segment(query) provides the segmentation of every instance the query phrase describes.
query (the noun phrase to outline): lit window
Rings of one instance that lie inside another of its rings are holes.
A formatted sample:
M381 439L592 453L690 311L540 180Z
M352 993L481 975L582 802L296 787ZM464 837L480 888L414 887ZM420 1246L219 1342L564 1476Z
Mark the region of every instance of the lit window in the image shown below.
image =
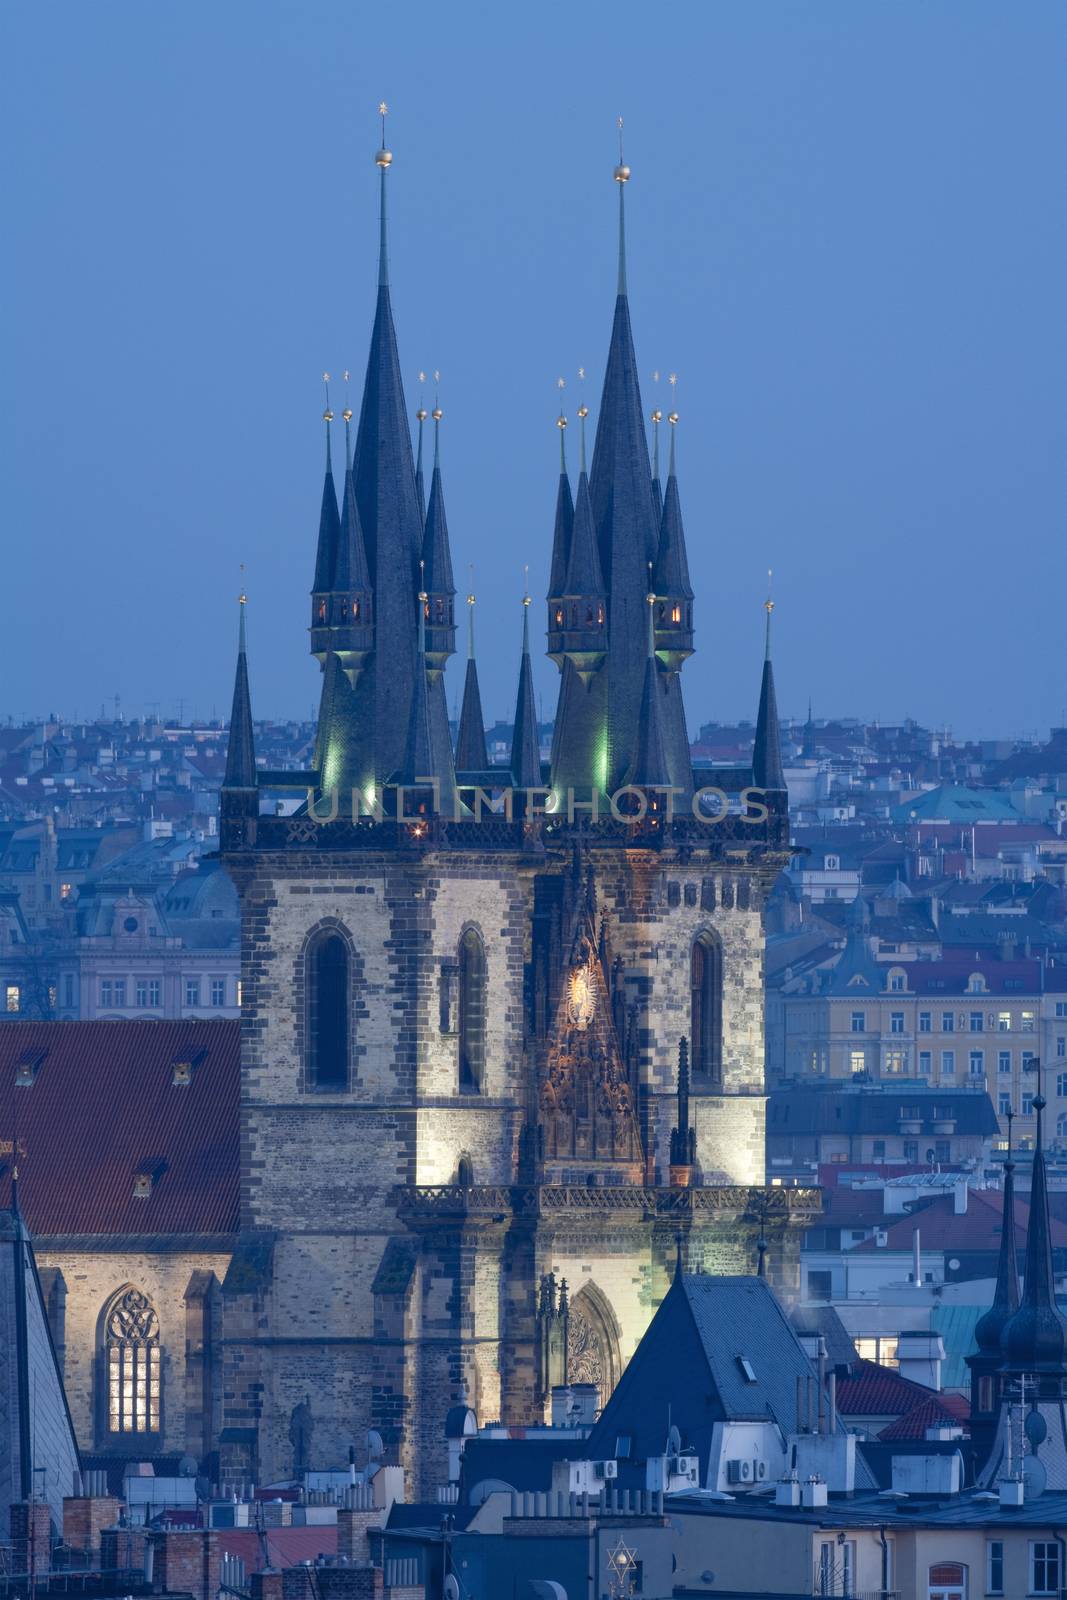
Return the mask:
M60 896L61 900L67 900L71 895L73 891L73 885L70 883L62 883L60 886Z
M671 620L673 624L678 625L681 621L681 607L678 605L673 605L671 613Z
M161 1360L158 1318L149 1300L137 1289L127 1288L118 1295L110 1307L105 1320L106 1355L108 1378L108 1430L112 1435L132 1433L156 1433L160 1432Z
M857 1075L866 1072L866 1055L863 1049L850 1051L850 1062L852 1074Z
M1011 1013L1003 1011L997 1014L997 1031L1002 1032L1007 1032L1011 1031Z
M5 990L5 1010L10 1013L18 1013L21 1008L21 992L19 984L7 984Z
M1035 1013L1031 1010L1025 1010L1021 1012L1020 1025L1020 1031L1027 1033L1036 1031L1036 1020Z
M895 1076L904 1075L907 1071L907 1052L900 1050L888 1050L885 1055L884 1069L887 1074Z
M897 1356L898 1341L895 1336L888 1337L880 1336L858 1336L853 1340L857 1355L862 1359L873 1362L888 1368L897 1368L899 1364Z
M224 977L217 977L211 979L211 1004L213 1008L220 1008L226 1005L226 981Z

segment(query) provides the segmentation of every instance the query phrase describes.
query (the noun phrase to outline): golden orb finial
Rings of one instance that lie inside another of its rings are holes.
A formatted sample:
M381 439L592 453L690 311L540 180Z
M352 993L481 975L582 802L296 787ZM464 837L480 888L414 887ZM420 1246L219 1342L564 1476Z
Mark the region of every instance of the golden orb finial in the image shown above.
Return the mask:
M241 562L239 568L241 576L241 589L238 598L238 603L242 606L247 605L247 595L244 582L245 564Z
M334 414L330 407L329 396L329 389L330 377L329 373L324 371L322 376L325 388L326 400L326 405L323 414L323 419L328 423L333 421Z
M392 153L385 147L385 119L388 112L388 107L384 99L379 105L378 109L381 120L381 144L375 156L375 162L382 169L388 168L392 162Z

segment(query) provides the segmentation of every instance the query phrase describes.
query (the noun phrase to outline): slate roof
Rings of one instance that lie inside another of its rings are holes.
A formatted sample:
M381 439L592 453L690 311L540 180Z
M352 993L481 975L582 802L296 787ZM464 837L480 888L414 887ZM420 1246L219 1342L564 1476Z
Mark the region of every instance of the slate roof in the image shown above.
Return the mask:
M0 1028L0 1206L10 1205L11 1147L17 1112L21 1208L32 1236L168 1234L229 1235L237 1230L239 1195L239 1021L18 1022ZM26 1052L45 1052L31 1088L15 1088L16 1065ZM191 1083L174 1086L173 1063L194 1059ZM149 1197L133 1198L136 1175L154 1173Z
M923 1250L996 1252L1000 1242L1003 1214L1003 1195L1000 1191L972 1190L968 1193L968 1211L956 1214L951 1196L938 1197L917 1211L900 1216L890 1224L884 1223L887 1244L879 1248L872 1239L853 1246L854 1253L873 1252L880 1249L910 1251L916 1226L920 1229ZM1025 1247L1029 1207L1018 1195L1015 1200L1015 1236L1020 1258ZM1054 1220L1051 1224L1052 1244L1058 1250L1067 1249L1067 1224Z
M979 790L960 785L945 784L905 801L893 809L892 819L896 822L933 821L970 824L1017 820L1021 822L1025 820L1005 796L997 791L985 789Z
M957 1135L993 1136L1000 1128L988 1093L964 1090L925 1089L912 1084L894 1088L848 1085L840 1089L821 1083L815 1088L782 1089L770 1095L767 1122L768 1135L800 1136L824 1133L877 1134L899 1131L902 1107L919 1108L924 1125L949 1118L955 1120Z

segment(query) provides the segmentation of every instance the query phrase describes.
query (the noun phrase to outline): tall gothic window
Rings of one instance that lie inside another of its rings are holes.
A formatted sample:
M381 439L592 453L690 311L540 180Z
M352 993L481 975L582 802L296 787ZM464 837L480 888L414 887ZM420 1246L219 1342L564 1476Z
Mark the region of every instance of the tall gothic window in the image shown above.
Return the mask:
M485 1062L486 1008L486 958L481 938L474 929L468 929L461 939L459 949L459 1086L462 1092L479 1092L483 1085Z
M107 1431L109 1435L156 1434L160 1432L161 1400L161 1354L158 1317L151 1303L140 1290L129 1286L117 1294L108 1308L105 1318L104 1335L107 1396Z
M328 931L316 937L307 950L307 974L308 1078L313 1087L323 1089L346 1089L348 1080L349 1037L348 1014L349 963L346 941L337 932Z
M694 1076L710 1082L720 1082L722 1077L722 950L718 937L709 931L699 934L692 947L690 981L691 1011L692 1069Z

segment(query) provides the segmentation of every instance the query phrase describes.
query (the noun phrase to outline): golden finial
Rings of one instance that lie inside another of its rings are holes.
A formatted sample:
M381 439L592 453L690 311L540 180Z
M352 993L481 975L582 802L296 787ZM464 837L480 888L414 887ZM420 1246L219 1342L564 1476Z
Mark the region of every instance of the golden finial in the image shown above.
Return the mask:
M326 399L326 406L323 414L323 418L327 423L332 422L334 414L330 408L329 391L330 376L328 372L324 372L323 377Z
M424 396L420 393L419 404L418 408L415 414L417 421L421 424L426 420L428 413L424 401ZM418 374L418 380L421 385L425 384L426 379L426 375L425 371L420 370Z
M557 420L557 427L562 430L567 427L567 419L563 412L562 405L562 392L565 387L565 380L561 375L557 380L557 387L560 392L560 411Z
M764 607L769 617L775 607L775 603L771 597L772 569L768 569L768 592Z
M589 408L585 401L583 392L582 402L578 409L577 414L580 419L583 420L589 415ZM580 381L584 383L586 374L584 366L578 368L578 377Z
M420 559L419 565L420 571L420 590L418 596L419 601L425 606L428 602L429 597L425 589L425 561Z
M375 156L375 162L382 169L388 168L391 164L393 158L391 152L385 147L385 121L388 110L387 103L383 100L379 105L378 110L381 120L381 145Z
M435 370L433 375L435 383L435 402L433 410L431 414L434 421L439 422L443 416L443 411L440 406L437 390L437 386L440 380L440 370Z
M650 560L647 565L649 584L649 589L646 595L646 602L651 608L655 603L656 597L653 586L653 564Z
M662 419L662 411L657 403L651 414L651 419L654 424L658 424ZM654 384L658 384L660 377L660 373L658 369L653 371L652 376L652 380Z
M247 604L247 595L244 582L245 564L241 563L239 569L241 576L241 590L238 597L239 604L243 606Z
M528 607L531 603L531 597L529 591L528 577L529 573L529 568L528 564L524 566L524 586L523 603L524 607Z
M624 163L623 154L623 118L619 115L617 122L619 141L619 161L614 170L614 177L617 182L626 183L631 175L631 169Z
M679 414L676 409L672 409L668 416L668 420L671 425L676 424L679 419ZM668 380L672 388L672 392L674 391L677 383L677 374L672 372L669 376Z
M349 402L348 387L350 376L349 370L347 368L343 374L345 385L345 407L342 414L345 423L350 425L353 415Z

